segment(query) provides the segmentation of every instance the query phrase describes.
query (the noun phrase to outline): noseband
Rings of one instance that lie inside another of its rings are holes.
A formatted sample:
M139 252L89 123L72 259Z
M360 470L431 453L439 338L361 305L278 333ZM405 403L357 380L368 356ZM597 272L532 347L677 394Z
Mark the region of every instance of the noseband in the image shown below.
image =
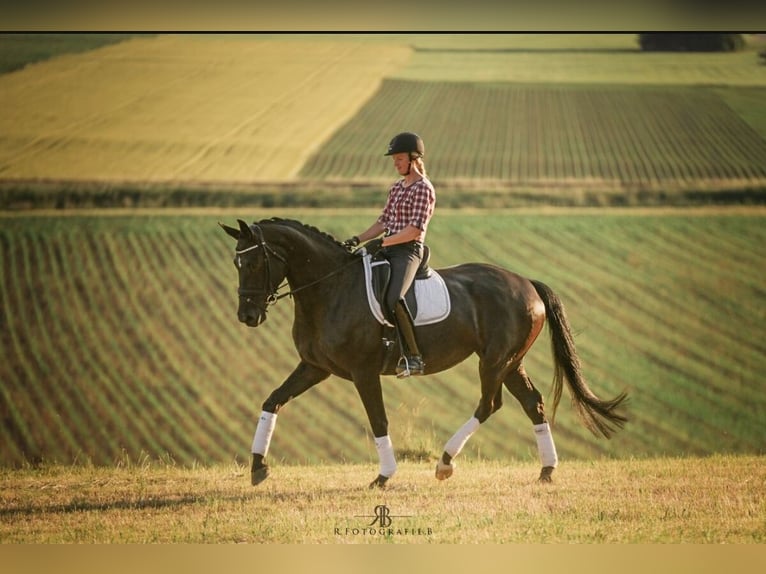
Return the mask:
M265 289L253 289L238 287L238 294L240 299L244 298L246 302L250 303L253 297L258 296L265 295L265 300L266 306L273 305L281 297L276 294L281 287L272 287L271 274L271 266L270 255L272 255L287 265L286 259L266 243L261 228L255 224L254 228L257 234L257 241L253 246L240 250L234 250L237 256L259 248L263 248L264 257L264 261L266 272ZM238 266L241 267L241 263L238 258Z

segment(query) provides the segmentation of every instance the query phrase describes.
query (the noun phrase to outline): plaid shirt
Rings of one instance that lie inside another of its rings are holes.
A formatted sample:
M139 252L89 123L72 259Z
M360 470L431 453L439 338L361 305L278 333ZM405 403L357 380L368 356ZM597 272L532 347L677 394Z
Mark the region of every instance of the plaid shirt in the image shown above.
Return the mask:
M378 220L386 229L386 234L390 235L400 232L410 224L422 231L419 241L424 241L428 224L433 214L436 200L434 187L428 179L424 178L405 188L403 179L397 181L390 187L387 201L382 213Z

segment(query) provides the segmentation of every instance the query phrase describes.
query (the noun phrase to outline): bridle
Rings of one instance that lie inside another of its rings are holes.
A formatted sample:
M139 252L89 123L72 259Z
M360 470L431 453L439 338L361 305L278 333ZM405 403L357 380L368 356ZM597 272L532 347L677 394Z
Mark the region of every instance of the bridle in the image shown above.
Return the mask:
M267 289L247 288L239 287L237 291L240 299L244 299L248 303L252 302L253 297L265 295L265 303L267 307L275 304L278 300L292 295L317 284L339 273L362 258L357 256L351 261L314 281L281 294L277 294L287 283L272 288L270 255L275 257L287 266L287 260L267 243L259 226L255 225L253 227L257 234L257 240L255 244L247 248L234 251L238 258L242 254L261 248L263 249L266 274L265 282ZM241 261L236 264L241 268Z
M257 225L253 227L257 234L257 240L255 244L247 248L235 251L237 258L237 264L241 269L241 261L238 257L245 253L261 248L264 254L264 262L266 273L266 289L248 288L239 287L237 291L240 298L245 300L248 303L252 302L252 298L256 296L265 295L265 300L266 306L272 305L283 296L276 295L282 286L273 287L271 279L271 264L270 255L272 255L287 265L287 260L270 246L266 243L261 228Z

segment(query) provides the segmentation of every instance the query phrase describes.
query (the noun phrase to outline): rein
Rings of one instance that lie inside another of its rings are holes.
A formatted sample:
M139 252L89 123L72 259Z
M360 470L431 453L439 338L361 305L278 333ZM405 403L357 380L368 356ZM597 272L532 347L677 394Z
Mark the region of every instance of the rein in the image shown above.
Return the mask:
M282 294L276 296L272 304L285 297L294 295L296 293L313 286L340 273L342 271L358 261L362 258L358 258L351 261L329 273L305 285L301 286ZM277 290L281 289L284 285L281 285Z
M238 295L241 297L246 297L267 293L265 300L267 306L271 306L284 297L292 296L297 293L324 281L338 274L362 258L354 258L353 260L323 276L311 282L281 294L277 294L286 284L278 286L269 293L267 289L248 289L238 288ZM272 254L286 265L288 264L287 260L281 255L267 244L264 238L260 227L256 226L258 233L258 242L254 245L241 250L235 250L235 254L239 255L259 248L263 248L266 270L266 282L267 286L271 286L271 267L269 254Z

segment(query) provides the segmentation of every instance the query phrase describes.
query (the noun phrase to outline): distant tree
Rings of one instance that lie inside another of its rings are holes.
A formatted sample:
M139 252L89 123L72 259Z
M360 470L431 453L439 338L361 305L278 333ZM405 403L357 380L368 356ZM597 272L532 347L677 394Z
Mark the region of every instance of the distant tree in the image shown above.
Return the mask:
M745 42L742 34L729 33L666 32L662 33L644 33L637 35L640 46L643 51L734 51L744 48Z

